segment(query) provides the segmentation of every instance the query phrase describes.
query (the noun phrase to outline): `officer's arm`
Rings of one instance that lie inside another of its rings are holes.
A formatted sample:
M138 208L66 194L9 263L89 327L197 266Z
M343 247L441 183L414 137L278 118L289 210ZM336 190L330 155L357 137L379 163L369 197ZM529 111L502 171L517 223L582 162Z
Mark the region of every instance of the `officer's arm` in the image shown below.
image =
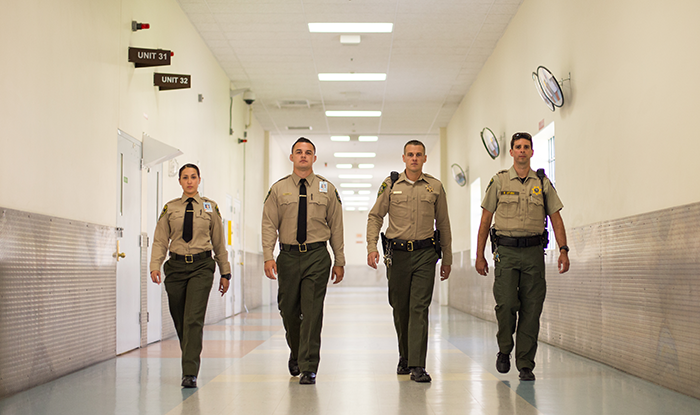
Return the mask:
M344 246L344 235L343 222L342 205L337 190L333 185L329 190L329 200L326 220L331 231L330 244L334 254L334 267L341 267L345 266ZM340 275L340 279L342 280L342 275Z
M378 251L377 248L377 243L383 223L384 216L386 216L389 207L390 179L383 182L383 188L380 189L376 202L368 214L367 232L366 236L367 244L367 249L368 255Z
M154 234L151 261L149 267L152 281L158 284L161 282L160 268L166 256L169 240L170 230L168 214L166 205L158 221Z
M485 276L488 272L488 265L484 255L485 248L493 216L493 212L491 212L486 209L482 208L482 216L478 233L477 243L476 260L475 267L478 273Z
M440 243L443 256L441 264L443 266L450 266L452 263L452 257L451 244L452 240L451 233L451 229L448 210L448 206L444 189L444 187L438 196L435 208L436 227L440 232Z
M219 267L220 273L223 276L230 276L231 272L231 267L228 258L228 252L226 248L223 225L223 221L217 205L211 201L214 211L211 215L212 219L211 223L210 236L214 252L214 258Z
M559 210L550 216L550 217L556 240L559 247L566 246L567 244L567 240L565 228L562 217ZM568 256L568 252L565 250L560 250L560 255L558 261L558 265L559 273L564 273L568 271L570 264Z
M278 237L279 221L276 192L274 188L271 188L269 193L264 203L262 217L261 232L264 261L274 260L274 247Z

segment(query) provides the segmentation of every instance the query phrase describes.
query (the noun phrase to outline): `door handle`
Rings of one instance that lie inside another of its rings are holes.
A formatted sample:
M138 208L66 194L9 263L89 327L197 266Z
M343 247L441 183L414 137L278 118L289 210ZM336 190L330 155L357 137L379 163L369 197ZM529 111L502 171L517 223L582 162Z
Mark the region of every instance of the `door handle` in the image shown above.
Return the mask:
M115 257L117 261L118 262L120 258L125 258L126 254L124 252L120 252L120 242L121 241L117 240L117 250L115 254L113 254L113 257Z

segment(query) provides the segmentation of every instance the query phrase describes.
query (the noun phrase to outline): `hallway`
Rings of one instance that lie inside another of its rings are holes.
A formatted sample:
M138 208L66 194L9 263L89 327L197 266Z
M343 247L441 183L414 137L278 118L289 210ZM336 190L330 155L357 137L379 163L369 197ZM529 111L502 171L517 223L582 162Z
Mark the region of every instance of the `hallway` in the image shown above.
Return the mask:
M69 414L73 415L130 414L403 414L550 414L554 415L591 414L679 415L700 413L700 401L655 385L606 366L541 343L537 355L536 382L519 382L516 369L504 376L495 371L495 325L447 307L433 306L427 370L433 377L432 384L418 384L395 374L397 359L395 335L385 290L380 288L330 287L327 295L320 369L316 386L302 386L287 372L288 351L280 318L275 308L263 307L206 327L202 366L197 389L181 389L179 351L176 340L170 339L101 363L0 401L0 414Z

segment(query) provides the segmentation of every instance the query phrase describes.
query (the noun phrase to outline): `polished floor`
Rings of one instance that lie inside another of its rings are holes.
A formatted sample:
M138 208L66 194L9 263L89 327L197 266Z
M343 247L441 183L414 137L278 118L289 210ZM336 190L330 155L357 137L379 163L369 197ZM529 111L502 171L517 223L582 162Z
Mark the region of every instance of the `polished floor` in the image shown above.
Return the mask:
M419 384L395 373L397 355L394 329L385 289L332 287L327 295L320 367L316 386L301 385L287 372L288 351L280 318L275 307L264 307L206 327L202 366L197 389L181 389L179 350L176 340L166 340L101 363L0 401L0 414L68 414L72 415L131 414L289 414L373 414L388 415L437 414L516 414L589 415L594 414L679 415L700 413L700 401L644 381L603 365L544 344L539 345L535 382L519 382L516 369L505 375L497 373L494 366L496 352L494 324L446 307L434 306L432 310L427 370L433 377L433 383Z

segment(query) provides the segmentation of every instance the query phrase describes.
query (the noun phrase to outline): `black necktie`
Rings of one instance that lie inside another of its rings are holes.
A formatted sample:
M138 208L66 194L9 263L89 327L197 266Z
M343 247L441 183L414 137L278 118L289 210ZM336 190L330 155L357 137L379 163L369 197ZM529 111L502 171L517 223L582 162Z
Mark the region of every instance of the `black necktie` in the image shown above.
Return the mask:
M304 244L306 240L307 224L307 193L305 184L306 180L301 178L300 182L299 199L298 213L297 234L297 240L299 244Z
M183 227L183 239L185 242L189 242L192 240L193 230L193 216L194 210L192 202L194 201L194 198L188 198L187 200L188 204L186 208Z

